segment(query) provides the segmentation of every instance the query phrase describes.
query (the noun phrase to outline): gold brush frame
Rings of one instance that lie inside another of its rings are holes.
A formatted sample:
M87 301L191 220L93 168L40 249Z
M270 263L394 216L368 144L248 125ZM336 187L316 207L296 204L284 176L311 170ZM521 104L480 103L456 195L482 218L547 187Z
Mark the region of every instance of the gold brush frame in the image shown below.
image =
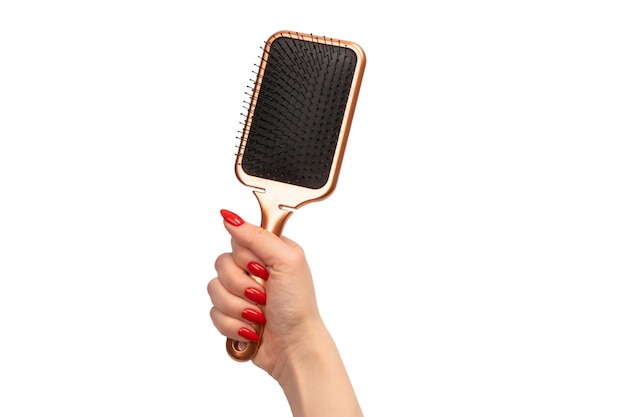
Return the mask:
M258 200L261 210L261 227L279 236L281 235L286 221L294 211L306 204L327 198L334 190L336 186L363 75L366 59L364 52L359 45L352 42L288 31L280 31L271 36L266 44L258 73L241 139L239 150L235 166L235 170L237 177L243 184L254 188L253 192ZM243 169L242 162L248 135L255 111L258 96L261 86L270 49L273 42L280 37L286 37L329 45L349 48L357 55L357 61L353 79L328 179L325 185L318 189L314 189L253 176L246 174ZM263 325L254 325L260 339L258 343L250 342L241 342L228 338L226 344L227 351L231 358L238 361L247 361L254 358L262 341ZM264 286L266 282L262 279L251 275L258 282Z

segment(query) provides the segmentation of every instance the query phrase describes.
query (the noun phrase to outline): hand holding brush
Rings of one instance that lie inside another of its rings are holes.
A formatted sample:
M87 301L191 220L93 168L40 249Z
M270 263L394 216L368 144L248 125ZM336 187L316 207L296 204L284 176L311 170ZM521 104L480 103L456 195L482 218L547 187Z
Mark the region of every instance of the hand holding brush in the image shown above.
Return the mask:
M216 328L224 335L236 341L259 341L255 324L264 323L263 341L252 361L278 381L288 400L294 416L321 417L335 416L350 417L362 416L359 404L341 358L334 342L319 314L311 272L303 250L299 245L285 237L280 237L260 227L247 223L234 213L223 209L224 226L231 235L232 252L220 255L214 263L218 276L208 283L208 292L214 306L211 310L211 317ZM251 270L258 276L262 276L266 279L264 287L249 276ZM250 315L245 313L251 311L258 313Z

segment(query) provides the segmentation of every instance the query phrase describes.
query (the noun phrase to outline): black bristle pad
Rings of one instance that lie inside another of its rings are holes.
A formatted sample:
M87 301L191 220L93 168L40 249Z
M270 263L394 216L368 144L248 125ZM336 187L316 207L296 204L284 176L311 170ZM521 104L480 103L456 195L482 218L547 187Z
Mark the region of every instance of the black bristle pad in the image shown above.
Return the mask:
M315 189L323 187L328 181L357 62L357 56L353 50L324 39L317 42L280 36L272 42L258 93L252 120L248 122L248 134L242 159L243 170L249 175Z

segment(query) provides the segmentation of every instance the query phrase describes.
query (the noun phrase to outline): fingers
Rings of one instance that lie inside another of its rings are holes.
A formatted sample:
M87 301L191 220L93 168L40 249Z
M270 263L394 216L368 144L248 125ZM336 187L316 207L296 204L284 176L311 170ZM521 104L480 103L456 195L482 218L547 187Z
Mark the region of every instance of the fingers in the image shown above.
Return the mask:
M209 282L208 290L211 300L214 305L210 311L210 316L214 325L221 334L232 339L240 341L258 341L258 326L264 324L266 320L261 307L234 295L228 292L221 284L219 278L215 278Z
M222 284L220 278L216 278L210 282L207 288L211 301L214 307L224 314L231 317L241 319L241 312L248 307L252 307L251 302L246 300L243 298L228 291Z
M247 264L254 261L247 261L240 255L241 260L237 261L233 253L227 253L219 256L215 262L215 268L221 285L229 292L239 297L246 298L246 289L253 288L264 292L262 281L258 281L254 279L246 272Z
M236 263L232 254L222 254L216 259L215 266L218 276L209 282L207 286L207 291L214 306L211 310L211 318L215 326L222 334L235 340L254 340L256 334L255 325L264 324L266 320L261 306L265 304L265 294L263 286L252 278Z
M246 339L238 335L241 328L248 328L248 330L253 331L252 327L248 324L225 314L215 307L210 309L210 316L214 326L223 336L240 341L246 341Z

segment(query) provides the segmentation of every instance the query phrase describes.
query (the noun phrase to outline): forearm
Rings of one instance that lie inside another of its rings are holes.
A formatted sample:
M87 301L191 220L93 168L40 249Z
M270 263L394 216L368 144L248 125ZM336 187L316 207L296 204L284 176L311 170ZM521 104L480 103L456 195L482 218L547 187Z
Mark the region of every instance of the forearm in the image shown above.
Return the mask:
M324 326L320 325L310 340L287 357L282 367L281 374L277 379L283 389L288 400L294 417L362 417L363 415L353 388L340 355L332 338Z

